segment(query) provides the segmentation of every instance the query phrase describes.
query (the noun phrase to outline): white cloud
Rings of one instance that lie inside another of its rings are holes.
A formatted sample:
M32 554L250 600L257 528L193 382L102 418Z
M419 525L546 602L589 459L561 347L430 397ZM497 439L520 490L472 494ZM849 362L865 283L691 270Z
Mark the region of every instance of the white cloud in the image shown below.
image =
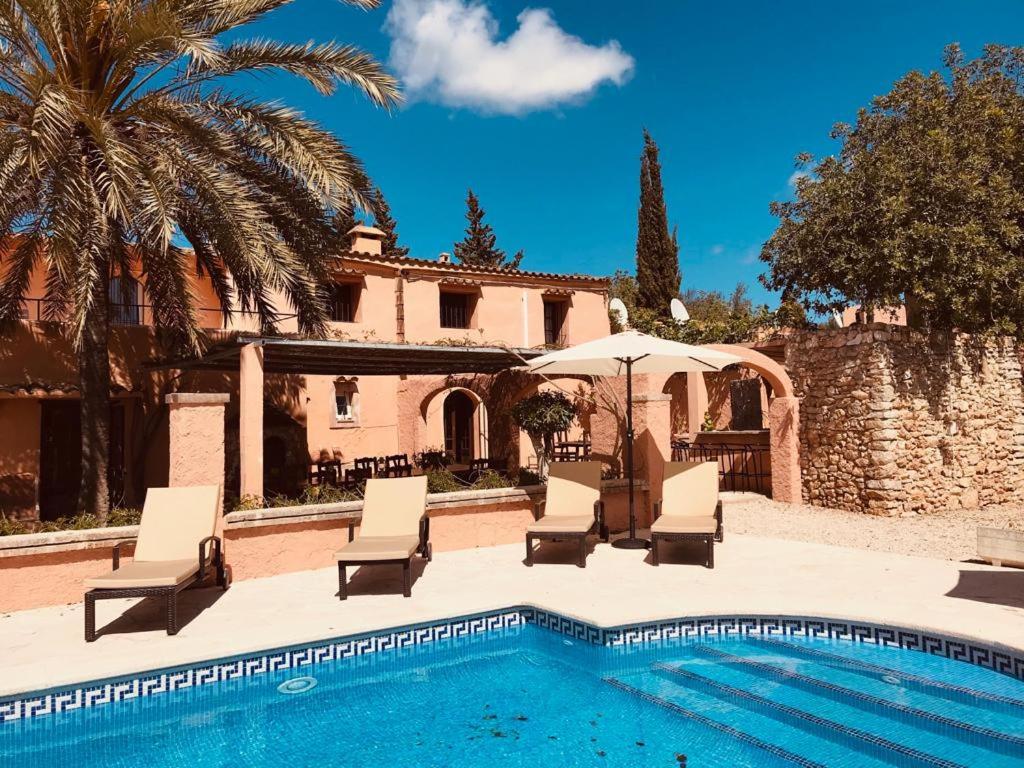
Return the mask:
M446 105L473 108L492 113L517 114L579 100L607 81L621 86L633 71L634 61L615 40L596 47L560 29L549 9L525 9L517 16L518 28L505 39L498 39L498 23L488 7L478 0L396 0L387 17L386 29L392 39L389 62L403 81L408 97L430 99Z
M725 250L724 245L720 244L714 244L710 249L711 255L718 256L723 254Z
M809 178L813 175L809 171L801 170L795 170L790 176L788 180L788 186L792 189L796 189L797 183L801 178Z

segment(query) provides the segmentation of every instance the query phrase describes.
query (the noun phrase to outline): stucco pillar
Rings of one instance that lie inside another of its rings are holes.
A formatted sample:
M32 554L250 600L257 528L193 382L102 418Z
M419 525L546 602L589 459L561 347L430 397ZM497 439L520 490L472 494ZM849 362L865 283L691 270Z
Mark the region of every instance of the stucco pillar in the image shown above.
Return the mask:
M708 409L708 393L703 373L692 372L686 374L687 410L687 431L693 435L701 431L705 415Z
M248 344L242 347L240 355L239 422L240 497L252 496L262 499L264 494L263 479L263 410L264 382L263 347L255 344Z
M636 513L639 527L648 527L652 521L651 503L662 498L662 487L665 463L671 459L671 395L662 393L659 387L650 386L646 391L634 392L634 426L635 436L634 459L637 481L646 481L648 487L647 504L637 504Z
M168 485L173 486L217 485L223 489L225 458L225 407L229 400L229 394L177 393L166 395L165 400L169 408L169 462Z
M769 411L772 488L772 497L777 501L792 503L800 503L802 494L798 436L799 414L799 400L794 397L777 397L772 400Z

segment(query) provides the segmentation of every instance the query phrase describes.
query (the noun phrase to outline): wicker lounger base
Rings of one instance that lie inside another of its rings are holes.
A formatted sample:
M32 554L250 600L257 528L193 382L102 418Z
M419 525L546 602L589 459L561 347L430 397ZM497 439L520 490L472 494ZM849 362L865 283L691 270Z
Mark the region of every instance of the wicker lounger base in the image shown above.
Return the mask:
M586 568L587 537L595 532L599 532L601 540L605 542L609 540L608 528L595 522L594 526L582 533L548 532L526 532L526 556L525 565L532 567L534 563L534 541L567 541L576 540L579 548L578 552L577 567Z
M420 544L413 554L406 558L382 560L338 560L339 600L346 600L348 596L347 585L347 566L354 566L359 567L370 565L392 565L401 564L403 568L403 597L411 597L411 569L412 557L417 554L421 555L427 563L432 562L432 545L429 541L429 517L424 517L421 522L420 529ZM350 522L348 528L348 542L354 541L354 523Z
M178 585L168 586L128 588L115 588L109 589L95 588L85 592L85 642L94 642L97 637L95 625L95 600L129 598L163 598L165 602L166 622L166 631L168 635L174 635L178 633L177 608L178 594L188 588L199 585L205 580L207 573L202 571ZM223 563L215 563L216 583L223 591L229 587Z
M658 542L663 540L670 541L693 541L706 543L706 567L714 569L714 542L724 542L724 530L723 523L722 502L720 501L716 504L715 515L717 526L714 533L678 533L658 532L651 530L651 565L659 566ZM660 502L655 505L655 521L661 514Z
M706 544L706 567L714 569L714 542L717 534L681 533L652 533L651 538L652 543L651 548L652 555L651 564L657 567L660 563L658 547L659 541L679 541L702 542Z

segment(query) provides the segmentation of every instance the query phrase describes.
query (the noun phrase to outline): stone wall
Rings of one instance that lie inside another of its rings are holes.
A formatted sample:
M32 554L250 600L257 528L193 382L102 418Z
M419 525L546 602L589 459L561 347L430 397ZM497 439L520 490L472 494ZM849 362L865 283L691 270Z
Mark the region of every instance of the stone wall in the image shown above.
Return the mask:
M886 515L910 514L1020 502L1024 495L1024 348L1010 340L941 333L927 337L901 326L875 324L797 334L786 347L786 364L801 402L799 434L804 501L818 505Z

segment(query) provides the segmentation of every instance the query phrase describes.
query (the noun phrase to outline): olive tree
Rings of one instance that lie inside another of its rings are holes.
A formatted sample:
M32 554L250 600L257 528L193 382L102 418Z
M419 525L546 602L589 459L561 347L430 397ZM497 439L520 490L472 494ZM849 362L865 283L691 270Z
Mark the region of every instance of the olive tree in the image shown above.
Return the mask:
M912 323L926 327L1024 336L1024 66L1024 49L989 45L980 58L966 63L958 46L945 50L946 73L911 71L859 113L854 125L838 124L831 134L841 145L837 154L815 160L811 155L800 155L795 200L771 203L780 225L762 249L761 257L769 266L762 283L821 313L857 303L867 309L906 304Z

